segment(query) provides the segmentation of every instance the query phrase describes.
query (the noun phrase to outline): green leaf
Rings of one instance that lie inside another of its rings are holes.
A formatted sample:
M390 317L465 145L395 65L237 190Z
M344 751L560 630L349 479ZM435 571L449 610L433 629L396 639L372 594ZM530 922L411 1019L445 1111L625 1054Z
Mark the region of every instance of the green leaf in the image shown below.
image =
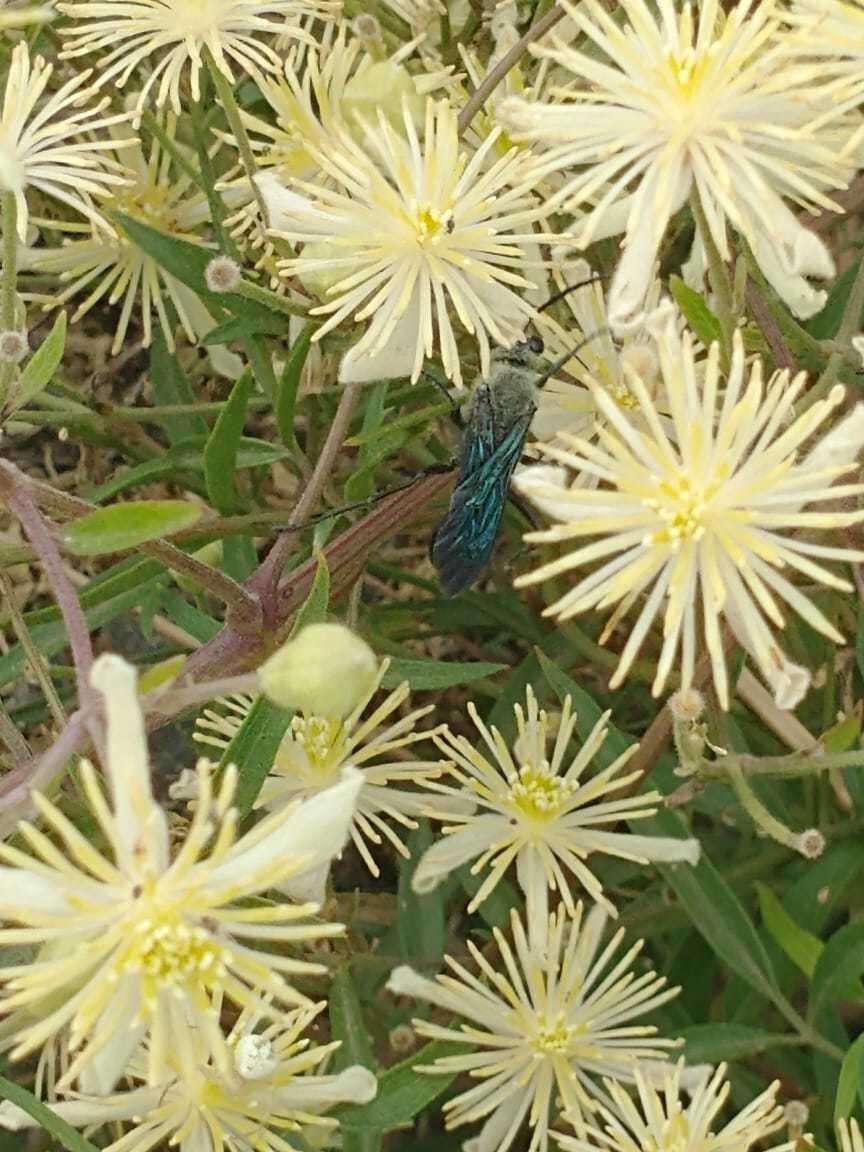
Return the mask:
M447 1089L455 1077L455 1073L419 1075L417 1069L429 1065L433 1060L465 1052L465 1046L450 1042L434 1041L427 1044L409 1058L390 1068L379 1078L379 1089L376 1099L365 1105L350 1106L337 1112L342 1129L372 1128L387 1131L406 1125L420 1112L426 1108Z
M330 579L325 553L322 551L317 554L317 567L311 588L307 598L296 614L290 634L292 638L308 625L323 622L326 617L330 593Z
M861 1000L860 976L864 971L864 920L842 926L825 944L812 976L808 1014L810 1020L817 1019L824 1009L830 1009L846 997Z
M349 968L345 966L336 971L330 985L328 997L328 1009L333 1037L342 1043L334 1056L332 1072L337 1072L353 1064L359 1064L374 1071L375 1061L369 1031ZM381 1146L381 1133L373 1128L364 1128L342 1133L343 1152L375 1152Z
M413 891L411 883L414 872L423 853L432 843L434 838L428 823L424 819L406 840L411 857L401 863L399 873L397 907L397 928L400 954L403 960L415 967L438 967L445 951L445 908L441 887L421 896Z
M253 387L252 373L248 369L236 381L227 402L222 409L203 450L203 459L205 482L209 500L222 515L230 515L238 510L240 504L234 482L234 475L245 422L248 403Z
M847 302L857 275L859 261L854 261L836 279L831 287L824 308L806 323L807 330L817 339L830 339L837 335L846 307ZM860 321L854 330L859 330L862 325Z
M394 688L407 679L413 690L438 690L487 678L505 669L507 665L487 662L454 662L419 659L392 658L382 683L385 688Z
M220 774L229 764L236 763L239 773L235 805L241 818L246 816L252 809L265 779L273 764L278 749L292 717L293 712L278 707L263 696L259 696L254 702L243 724L223 753L219 765Z
M206 441L196 440L174 446L161 457L144 462L120 473L109 481L89 491L88 498L94 502L101 502L131 487L179 475L188 475L190 479L200 478L203 468L203 452ZM247 437L242 437L234 468L238 470L269 465L291 454L283 446Z
M851 1044L842 1061L834 1107L834 1123L851 1115L857 1098L864 1104L864 1064L862 1064L862 1053L864 1053L864 1033Z
M676 303L693 331L705 345L720 341L722 329L719 319L710 309L702 295L688 286L679 277L672 275L670 279L670 289Z
M275 403L276 419L282 441L286 446L293 446L296 442L294 423L296 399L301 376L308 354L315 325L307 323L303 328L291 347L280 378Z
M99 509L65 525L63 538L65 547L75 555L94 556L132 549L150 541L163 539L196 523L201 517L201 508L190 502L178 500L146 500L115 504Z
M801 927L789 914L774 894L766 885L757 882L756 887L763 921L767 930L779 946L799 969L809 978L812 976L824 946L818 938Z
M94 1145L84 1138L78 1131L51 1109L22 1087L0 1075L0 1095L19 1107L39 1123L42 1129L61 1144L69 1152L98 1152ZM22 1147L26 1140L20 1137Z
M328 1009L333 1036L341 1042L341 1047L334 1056L335 1070L339 1071L352 1064L360 1064L374 1070L375 1062L371 1039L354 982L348 967L344 966L336 970L330 985L328 997Z
M724 1061L740 1061L761 1053L775 1046L781 1046L788 1042L788 1034L773 1034L757 1028L735 1023L713 1022L695 1025L679 1030L679 1035L686 1042L683 1054L688 1064L717 1063Z
M271 321L274 311L236 293L213 293L206 286L205 269L216 254L210 249L151 228L141 221L122 213L113 213L114 218L134 244L154 259L159 265L192 290L217 316L225 308L254 324L265 325Z
M272 314L255 320L243 319L235 317L215 326L200 338L199 343L204 346L229 344L253 335L284 336L289 330L290 320L287 316Z
M159 405L195 404L197 399L176 356L169 352L161 328L156 325L150 352L150 383L154 404ZM205 438L209 435L209 427L203 417L193 412L162 417L160 424L164 429L172 446L196 437Z
M66 332L66 312L60 311L49 334L31 357L22 371L14 392L9 412L13 412L26 405L28 401L40 393L51 381L64 355Z

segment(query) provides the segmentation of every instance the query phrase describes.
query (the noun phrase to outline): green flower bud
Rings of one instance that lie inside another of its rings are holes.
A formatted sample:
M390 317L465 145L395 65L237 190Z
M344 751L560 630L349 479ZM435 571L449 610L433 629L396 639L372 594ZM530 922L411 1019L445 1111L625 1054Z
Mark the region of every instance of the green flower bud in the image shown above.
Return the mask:
M345 626L338 623L310 624L265 662L258 671L263 692L277 705L311 715L344 718L369 694L375 684L378 663L374 653L367 643Z

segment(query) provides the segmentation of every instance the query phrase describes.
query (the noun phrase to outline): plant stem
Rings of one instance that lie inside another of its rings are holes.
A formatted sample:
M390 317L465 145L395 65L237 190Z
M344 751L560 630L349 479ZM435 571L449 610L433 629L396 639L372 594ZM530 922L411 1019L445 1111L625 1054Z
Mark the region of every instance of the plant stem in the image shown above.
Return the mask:
M834 384L845 361L851 339L859 331L864 303L864 255L859 260L857 271L846 303L840 325L835 340L841 347L831 352L824 369L812 389L808 390L800 409L804 411L826 396Z
M252 193L258 206L261 218L259 228L263 235L269 226L269 212L256 182L257 166L254 155L231 84L215 62L208 48L204 48L204 55L209 72L237 145L242 164L250 183Z
M793 753L783 756L757 757L745 754L728 756L712 761L702 761L695 774L704 780L726 780L731 772L740 773L742 777L765 777L779 779L807 778L825 772L864 768L864 750L821 755Z
M721 353L724 366L728 368L731 358L732 340L736 322L733 312L733 293L729 270L711 232L698 191L694 186L691 197L691 204L698 231L706 254L710 277L710 281L721 329Z
M307 304L295 302L286 298L271 290L244 278L240 280L235 290L237 294L262 304L272 310L292 316L306 316L311 303Z
M0 491L8 508L20 523L42 565L63 619L75 667L77 689L82 706L89 704L96 693L90 683L90 671L93 661L93 651L88 626L73 586L66 573L60 552L29 490L29 481L12 463L5 461L0 463Z
M2 248L3 254L2 283L0 283L0 331L17 331L16 318L17 280L17 202L14 192L3 192L0 196L0 217L2 217ZM10 386L15 373L15 365L11 363L0 364L0 413L7 402Z
M530 44L543 36L561 20L565 14L565 10L556 4L540 19L529 28L520 39L498 62L487 74L460 110L457 123L460 137L464 133L488 98L519 60Z
M61 728L66 722L65 711L52 681L47 663L34 642L23 616L19 609L14 596L14 586L4 571L0 576L0 586L16 637L24 652L31 670L43 694L55 724Z
M208 203L212 224L220 250L238 262L242 263L238 248L224 226L225 208L222 199L215 186L216 180L206 143L207 133L206 117L203 101L191 104L192 120L200 168L200 178Z

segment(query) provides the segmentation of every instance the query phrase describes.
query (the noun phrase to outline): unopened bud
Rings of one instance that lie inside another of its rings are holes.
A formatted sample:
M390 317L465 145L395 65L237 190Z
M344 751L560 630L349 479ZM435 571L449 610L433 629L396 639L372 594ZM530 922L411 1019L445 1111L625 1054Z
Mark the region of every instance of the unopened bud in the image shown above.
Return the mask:
M403 1056L408 1054L416 1047L417 1037L413 1029L408 1024L401 1024L394 1027L390 1032L388 1037L391 1049L397 1055Z
M234 291L241 279L241 270L237 262L227 256L221 255L210 260L205 269L205 282L208 289L215 293L225 293Z
M277 1067L278 1061L273 1052L273 1047L270 1041L262 1035L251 1033L241 1037L234 1048L234 1068L243 1080L257 1080L269 1075Z
M24 358L29 350L29 346L26 332L14 330L0 331L0 363L17 364Z
M818 829L812 828L804 831L798 836L795 846L797 851L808 859L815 859L822 855L825 848L825 838Z
M354 20L352 24L352 30L357 38L362 41L369 42L376 42L380 40L382 35L379 21L372 13L361 13Z
M804 1101L798 1100L790 1100L784 1104L784 1119L790 1130L790 1135L796 1137L801 1134L809 1118L809 1107Z
M378 663L374 653L367 643L345 626L338 623L310 624L260 667L259 676L263 692L278 705L310 715L344 718L373 690L378 672Z
M687 723L692 723L698 720L704 711L705 705L704 697L696 689L688 688L675 693L668 699L668 706L675 719Z

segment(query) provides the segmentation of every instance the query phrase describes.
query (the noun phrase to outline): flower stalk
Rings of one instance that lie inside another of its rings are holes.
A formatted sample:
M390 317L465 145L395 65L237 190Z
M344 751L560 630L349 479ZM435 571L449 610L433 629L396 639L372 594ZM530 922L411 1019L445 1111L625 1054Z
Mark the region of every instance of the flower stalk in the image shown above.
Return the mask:
M18 219L16 196L14 192L6 191L0 195L0 218L2 218L2 246L3 256L2 279L0 283L0 331L8 332L16 330L17 266ZM11 383L15 373L15 364L5 363L0 366L0 414L6 404Z

